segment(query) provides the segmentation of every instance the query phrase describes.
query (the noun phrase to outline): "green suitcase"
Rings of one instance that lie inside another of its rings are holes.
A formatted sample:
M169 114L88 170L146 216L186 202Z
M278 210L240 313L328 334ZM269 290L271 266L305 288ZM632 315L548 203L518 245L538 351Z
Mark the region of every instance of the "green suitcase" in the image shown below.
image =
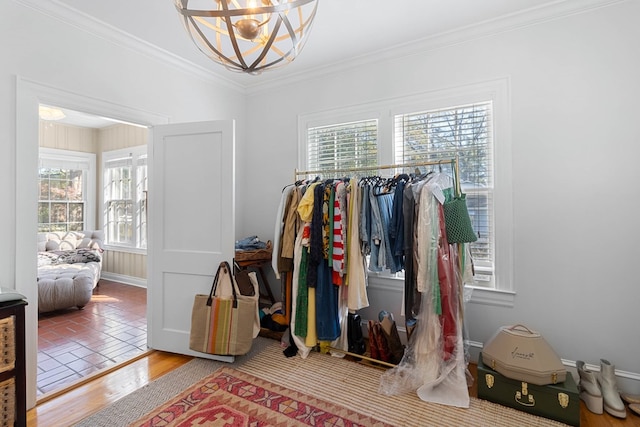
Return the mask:
M477 366L478 376L478 397L493 402L497 403L535 415L559 421L570 425L580 427L580 404L578 388L571 374L567 372L566 379L563 383L548 385L535 385L508 378L484 365L480 359Z

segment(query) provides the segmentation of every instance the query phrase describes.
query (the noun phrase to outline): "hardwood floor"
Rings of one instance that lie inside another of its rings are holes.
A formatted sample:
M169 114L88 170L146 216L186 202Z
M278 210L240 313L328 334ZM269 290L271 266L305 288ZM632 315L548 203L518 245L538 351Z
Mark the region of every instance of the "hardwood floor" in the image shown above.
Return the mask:
M28 411L27 418L28 426L57 427L66 427L78 422L88 416L108 406L117 400L191 360L191 357L156 351L149 354L136 361L65 392L47 401ZM625 421L606 414L598 415L589 412L581 401L581 427L623 427L640 426L640 417L629 412ZM477 388L474 381L474 385L470 389L471 396L477 396ZM476 365L471 364L470 370L474 377L477 377Z
M27 426L58 427L69 426L106 407L121 398L189 361L192 357L153 351L152 352L138 360L69 390L43 403L28 411L27 416Z

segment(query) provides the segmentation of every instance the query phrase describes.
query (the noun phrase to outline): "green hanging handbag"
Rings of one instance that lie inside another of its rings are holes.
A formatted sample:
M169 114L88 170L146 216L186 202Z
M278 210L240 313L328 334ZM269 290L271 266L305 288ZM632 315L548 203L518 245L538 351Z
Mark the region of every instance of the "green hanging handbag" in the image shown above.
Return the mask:
M468 243L477 241L477 236L473 229L466 202L466 194L461 192L459 177L456 164L454 171L454 195L444 203L444 207L445 227L447 235L447 239L449 243Z

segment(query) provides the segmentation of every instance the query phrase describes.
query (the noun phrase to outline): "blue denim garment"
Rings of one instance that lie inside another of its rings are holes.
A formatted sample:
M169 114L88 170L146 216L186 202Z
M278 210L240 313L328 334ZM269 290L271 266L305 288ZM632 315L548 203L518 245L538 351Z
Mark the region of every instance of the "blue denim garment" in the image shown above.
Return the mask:
M393 255L393 248L389 232L393 209L393 203L394 195L390 193L384 195L376 196L380 214L383 233L383 245L381 245L381 250L384 249L385 258L384 259L384 265L393 275L402 269L402 263L398 262L398 258Z
M339 287L332 283L332 269L326 262L321 262L317 267L317 275L318 277L316 289L316 332L319 340L328 341L332 341L336 339L340 336L340 328L338 310L338 295Z
M264 249L268 246L266 243L259 240L258 236L251 236L244 238L235 242L235 250L251 250Z
M257 235L252 235L254 236L249 236L242 239L236 241L236 246L242 246L247 244L251 244L259 240Z

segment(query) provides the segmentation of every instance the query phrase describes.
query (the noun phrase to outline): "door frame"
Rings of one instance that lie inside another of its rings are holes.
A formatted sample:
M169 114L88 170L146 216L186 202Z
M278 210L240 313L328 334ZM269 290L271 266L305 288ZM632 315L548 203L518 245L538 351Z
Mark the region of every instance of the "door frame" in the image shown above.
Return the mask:
M36 261L37 253L37 201L34 195L37 189L37 175L39 144L39 119L38 110L39 104L47 104L151 127L171 122L168 116L141 110L61 89L20 76L16 76L16 135L14 148L15 160L15 234L9 237L13 240L15 251L14 269L15 289L26 297L28 303L25 318L26 344L27 409L34 408L37 400L37 341L38 301Z

